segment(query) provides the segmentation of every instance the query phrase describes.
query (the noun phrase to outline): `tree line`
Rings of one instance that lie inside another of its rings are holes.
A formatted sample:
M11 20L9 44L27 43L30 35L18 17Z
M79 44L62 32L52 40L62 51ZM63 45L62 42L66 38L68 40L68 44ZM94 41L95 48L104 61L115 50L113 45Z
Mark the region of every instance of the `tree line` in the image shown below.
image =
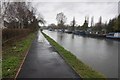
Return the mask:
M94 34L105 34L111 32L120 32L120 15L117 15L119 16L112 19L111 18L107 24L107 22L103 23L102 20L102 19L101 15L98 22L94 24L94 17L91 18L91 24L92 25L88 26L89 22L89 18L87 17L85 17L85 20L82 26L76 24L76 21L74 16L73 19L70 23L71 24L65 24L67 20L67 18L62 11L61 13L60 13L58 13L56 17L57 23L57 25L56 25L53 23L49 25L48 24L48 28L56 29L60 29L64 31L66 29L70 30L71 31L79 30L87 32L90 32Z
M5 28L12 29L27 29L25 28L33 30L34 28L34 30L38 28L39 27L38 23L44 24L45 22L44 18L40 15L39 16L39 20L36 16L36 9L32 7L30 2L3 2L2 5L3 9L3 13L2 17L4 24Z
M2 29L2 41L3 43L9 40L9 41L11 40L15 41L13 40L19 39L26 36L32 32L34 32L39 29L40 26L38 25L39 23L44 24L45 22L45 21L41 14L40 13L38 17L37 18L36 13L37 13L35 8L33 7L32 6L31 2L2 2L2 16L0 16L1 19L2 17L2 21L1 21L3 26Z

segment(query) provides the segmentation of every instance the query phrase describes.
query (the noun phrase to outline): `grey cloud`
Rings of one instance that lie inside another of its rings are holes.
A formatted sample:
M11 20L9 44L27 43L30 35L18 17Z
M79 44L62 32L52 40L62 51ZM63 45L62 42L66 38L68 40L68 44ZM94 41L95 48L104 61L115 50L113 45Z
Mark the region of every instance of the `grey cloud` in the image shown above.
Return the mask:
M64 12L68 19L67 18L67 23L70 23L71 19L72 21L73 16L75 16L78 23L79 24L83 25L82 24L84 21L84 17L86 16L90 16L88 17L94 16L95 20L94 18L95 21L93 22L97 22L100 16L104 17L103 18L103 22L107 21L111 18L114 18L117 14L117 10L118 6L116 5L119 3L115 2L103 2L105 3L101 2L77 2L79 3L75 2L36 2L32 4L37 8L38 12L41 12L44 16L46 20L48 23L48 24L52 23L56 23L56 14L60 12Z
M29 0L27 1L38 2L118 2L120 0Z

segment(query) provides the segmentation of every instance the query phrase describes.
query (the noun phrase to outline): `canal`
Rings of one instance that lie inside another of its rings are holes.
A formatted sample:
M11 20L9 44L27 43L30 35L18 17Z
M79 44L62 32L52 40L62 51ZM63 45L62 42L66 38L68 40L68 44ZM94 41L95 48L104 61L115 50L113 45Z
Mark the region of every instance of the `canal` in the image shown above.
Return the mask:
M61 45L66 49L71 52L80 60L91 67L95 70L100 72L106 76L106 77L111 78L117 78L118 76L118 46L120 43L119 41L112 40L108 39L100 39L96 38L84 37L76 35L64 33L52 31L44 30L43 32L45 33Z

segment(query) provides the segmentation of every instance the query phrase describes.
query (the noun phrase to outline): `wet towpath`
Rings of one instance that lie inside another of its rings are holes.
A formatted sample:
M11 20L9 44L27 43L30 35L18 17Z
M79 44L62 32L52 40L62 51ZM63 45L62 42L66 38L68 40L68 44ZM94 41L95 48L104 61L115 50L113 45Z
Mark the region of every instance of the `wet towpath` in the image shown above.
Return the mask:
M79 78L79 79L76 80L79 80L81 78L78 75L64 60L55 50L44 37L40 31L39 30L36 38L34 41L33 41L29 51L25 60L17 77L18 78Z

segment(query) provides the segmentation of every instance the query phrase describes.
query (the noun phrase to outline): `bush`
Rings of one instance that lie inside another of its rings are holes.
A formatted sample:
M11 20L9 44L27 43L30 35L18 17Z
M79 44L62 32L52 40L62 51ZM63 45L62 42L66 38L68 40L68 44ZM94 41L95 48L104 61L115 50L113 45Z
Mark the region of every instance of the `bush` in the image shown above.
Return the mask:
M3 29L2 32L2 43L4 43L10 40L17 39L19 39L26 36L31 32L30 29Z

